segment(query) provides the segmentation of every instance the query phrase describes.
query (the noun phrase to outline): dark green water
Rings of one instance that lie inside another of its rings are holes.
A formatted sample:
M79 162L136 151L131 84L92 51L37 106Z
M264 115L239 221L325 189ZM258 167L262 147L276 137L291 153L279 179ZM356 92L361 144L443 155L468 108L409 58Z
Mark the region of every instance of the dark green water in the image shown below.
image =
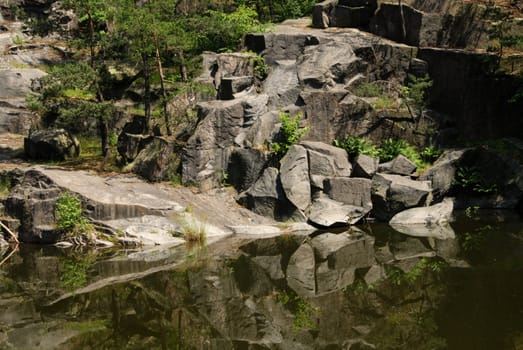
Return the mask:
M254 239L229 238L205 247L178 247L153 253L136 251L79 251L45 247L22 246L0 268L0 349L359 349L493 349L523 349L523 223L519 218L480 212L470 218L462 216L452 225L456 237L444 239L408 236L395 231L387 225L362 226L357 230L336 234L318 232L310 236L288 236Z

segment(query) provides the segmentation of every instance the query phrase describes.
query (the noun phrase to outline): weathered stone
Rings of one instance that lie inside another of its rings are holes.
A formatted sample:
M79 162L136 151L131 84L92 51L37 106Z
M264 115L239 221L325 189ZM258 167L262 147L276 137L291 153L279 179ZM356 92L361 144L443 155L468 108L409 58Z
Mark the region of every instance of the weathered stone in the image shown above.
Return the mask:
M346 177L350 176L352 167L348 160L348 157L346 151L340 148L325 144L325 143L309 141L305 141L300 144L308 150L309 168L309 172L312 185L318 188L323 188L323 180L327 177L346 176Z
M237 191L241 192L246 190L257 180L265 166L266 160L265 155L259 150L252 149L234 148L229 159L229 164L227 168L227 182L235 187Z
M299 209L303 211L309 207L311 203L311 190L309 172L309 166L307 154L307 150L303 147L298 145L293 145L288 151L281 161L280 173L280 177L283 189L289 201L295 205Z
M148 144L137 156L130 167L133 172L152 182L159 182L167 179L167 177L169 170L174 171L176 164L173 151L174 145L172 142L160 137L154 137Z
M246 191L241 194L238 199L239 203L258 214L284 221L307 221L302 212L296 208L293 204L288 201L283 190L280 179L278 169L268 167L253 185Z
M415 46L437 46L438 40L438 34L442 29L442 16L438 14L426 13L417 10L406 4L399 5L395 4L383 3L380 7L375 16L372 18L370 26L372 32L382 37ZM403 33L403 26L409 29Z
M379 159L375 157L367 156L369 155L360 154L355 157L352 162L353 168L352 177L358 177L367 178L371 179L377 171L379 164Z
M251 76L236 76L232 77L222 77L220 85L218 91L218 100L227 100L234 99L234 94L241 92L252 86L254 82L254 78Z
M272 108L277 109L296 104L301 90L297 72L297 64L296 60L286 59L288 60L276 60L273 65L270 73L263 82L263 91L269 95L269 104Z
M46 73L38 69L10 69L6 70L0 70L0 81L2 81L0 88L0 98L10 98L24 96L31 92L31 88L36 80L46 75Z
M449 150L444 153L429 170L420 177L420 180L430 181L433 191L434 200L440 200L448 193L452 186L456 171L458 161L464 154L465 150Z
M329 197L321 196L321 197L314 199L309 211L308 220L315 224L324 227L343 226L355 224L369 212L365 208L357 206L345 204L328 198Z
M429 181L415 181L403 176L377 173L372 180L372 199L373 207L372 211L378 220L388 221L396 214L406 209L419 206L423 206L431 202L431 190Z
M28 137L24 139L24 150L26 155L31 159L58 160L63 160L77 157L80 152L80 145L78 139L64 129L47 129L45 130L39 130L32 133Z
M370 210L372 207L371 192L372 181L370 179L358 178L353 178L333 177L331 178L327 178L324 183L324 191L331 199L347 204L365 208L366 210Z
M382 173L404 175L410 175L416 171L417 167L411 160L400 154L389 162L384 163L380 164L378 168L378 172Z
M341 27L359 27L367 25L377 7L377 0L356 0L352 1L332 0L326 0L315 5L313 9L312 20L312 24L314 28Z
M394 215L390 221L390 225L396 224L401 225L420 224L429 226L447 223L451 221L453 209L453 199L447 198L440 203L427 207L411 208Z
M153 139L151 136L139 134L134 134L122 132L118 138L117 148L118 152L125 162L131 162L135 160L138 155Z
M295 291L298 295L307 296L314 296L316 292L316 288L315 271L316 267L313 247L308 243L303 243L294 253L290 258L286 272L288 286Z

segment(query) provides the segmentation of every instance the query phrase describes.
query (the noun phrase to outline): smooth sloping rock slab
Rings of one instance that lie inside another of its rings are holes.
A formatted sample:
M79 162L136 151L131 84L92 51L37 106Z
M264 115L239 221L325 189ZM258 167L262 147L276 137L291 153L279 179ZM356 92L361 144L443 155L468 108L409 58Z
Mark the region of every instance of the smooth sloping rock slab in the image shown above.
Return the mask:
M309 220L313 223L325 227L351 225L357 223L362 217L368 213L368 210L362 207L351 205L340 203L342 202L335 201L326 197L321 197L315 200L311 206L309 214Z
M35 169L52 180L57 186L78 194L86 199L92 207L92 218L99 220L109 220L122 218L137 217L145 215L165 215L171 212L183 211L183 207L178 203L170 198L168 193L160 188L142 181L135 177L128 177L122 176L106 178L90 174L84 171L77 171L73 172L54 168L35 167Z

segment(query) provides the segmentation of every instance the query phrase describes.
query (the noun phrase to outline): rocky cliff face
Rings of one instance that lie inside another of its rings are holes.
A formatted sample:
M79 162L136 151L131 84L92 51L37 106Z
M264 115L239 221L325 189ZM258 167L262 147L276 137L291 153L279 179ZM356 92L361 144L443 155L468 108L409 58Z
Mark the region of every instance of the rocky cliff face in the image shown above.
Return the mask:
M282 159L280 172L276 169L268 145L277 138L280 125L278 115L282 112L301 116L300 125L308 130L301 140L322 142L326 144L349 135L369 138L378 143L387 138L404 139L421 147L429 141L444 144L454 143L456 139L479 139L509 136L520 137L523 126L521 117L522 102L510 102L517 85L518 56L513 58L511 71L499 72L502 63L497 55L485 52L484 48L492 41L485 32L493 25L485 6L457 1L434 1L426 0L406 1L402 5L364 1L346 1L328 0L316 5L312 21L313 25L324 29L312 29L306 20L288 21L263 34L250 34L245 41L245 48L264 58L265 66L261 68L252 54L230 54L206 56L207 69L201 79L216 86L218 99L200 104L199 125L187 144L183 161L183 182L199 184L203 190L219 186L230 176L240 191L253 186L241 196L242 203L263 214L286 220L312 220L316 216L325 218L326 211L340 211L351 217L365 215L366 209L355 212L338 205L333 210L333 194L327 194L323 182L314 180L310 151L304 146L302 158L295 149L292 162ZM409 74L421 77L428 73L433 82L428 107L418 111L405 107L403 89ZM402 208L430 203L430 184L423 189L425 197L414 204L391 206L388 186L380 199L374 195L381 182L373 178L373 205L382 201L382 220L388 220ZM367 83L381 85L382 96L364 96L357 89ZM376 12L366 20L362 13L376 7ZM295 176L300 163L304 163L304 176ZM418 181L408 185L415 190L422 185ZM315 205L321 206L320 215L314 215ZM255 76L260 67L267 76ZM235 164L242 164L239 174ZM364 31L350 27L359 27L374 33ZM329 171L328 177L338 177Z

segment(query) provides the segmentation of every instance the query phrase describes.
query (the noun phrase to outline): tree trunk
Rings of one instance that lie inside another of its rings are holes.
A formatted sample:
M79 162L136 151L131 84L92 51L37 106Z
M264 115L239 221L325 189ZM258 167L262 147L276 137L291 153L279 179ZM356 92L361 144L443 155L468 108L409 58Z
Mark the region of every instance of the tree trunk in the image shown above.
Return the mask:
M89 37L90 57L90 65L94 70L95 62L94 63L95 56L94 33L94 21L92 16L91 9L87 6L86 10L89 22Z
M159 48L159 44L158 35L156 31L154 33L155 48L156 58L158 69L160 80L161 90L163 101L162 100L163 111L166 128L167 135L169 136L173 135L170 129L170 120L167 105L168 101L168 97L166 92L164 79L164 75Z
M178 53L180 60L180 72L181 78L183 82L187 82L188 81L187 68L185 61L183 50L180 49Z
M151 97L151 75L150 68L148 62L147 55L144 53L141 54L142 60L143 69L144 85L144 94L143 98L144 102L144 109L145 117L144 134L148 133L150 129L150 125L152 112Z

